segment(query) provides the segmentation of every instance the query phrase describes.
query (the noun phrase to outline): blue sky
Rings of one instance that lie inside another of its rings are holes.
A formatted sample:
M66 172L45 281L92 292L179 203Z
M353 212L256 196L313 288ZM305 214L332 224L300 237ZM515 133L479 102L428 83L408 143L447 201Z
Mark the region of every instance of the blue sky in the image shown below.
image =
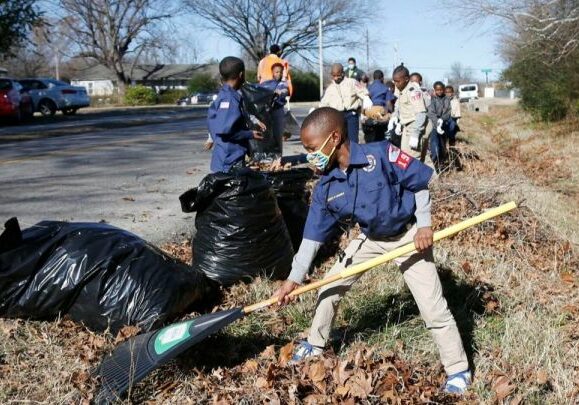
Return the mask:
M489 76L489 80L496 79L504 65L496 51L497 38L488 27L482 23L478 26L465 27L449 10L440 9L440 2L432 0L379 1L376 11L377 18L369 23L360 26L360 47L355 49L328 50L325 54L326 62L339 62L346 63L347 56L355 56L361 68L366 69L366 51L362 33L367 26L370 39L370 66L380 68L389 73L394 65L394 45L398 45L399 58L411 71L420 71L429 83L444 79L452 63L457 61L472 68L476 77L484 80L484 74L479 70L490 67L493 71ZM237 55L241 52L234 42L213 32L199 29L197 24L193 23L189 27L195 26L189 37L200 38L195 41L200 51L200 59L205 60L211 57L219 59L228 55Z

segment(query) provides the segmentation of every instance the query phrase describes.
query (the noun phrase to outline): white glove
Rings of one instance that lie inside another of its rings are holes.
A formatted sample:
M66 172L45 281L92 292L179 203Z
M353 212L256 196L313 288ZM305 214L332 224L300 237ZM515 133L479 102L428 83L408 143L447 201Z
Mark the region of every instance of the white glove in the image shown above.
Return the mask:
M363 110L365 110L370 108L374 105L373 104L371 100L368 96L365 96L362 101L363 102L362 105Z
M402 127L400 123L397 123L395 129L395 134L399 136L402 135Z
M390 119L387 127L387 131L391 131L394 129L395 125L397 125L399 120L398 117L395 116Z
M459 125L460 123L460 118L457 118L456 120L456 124Z
M443 121L442 119L438 119L437 123L437 127L436 129L437 133L441 135L445 133L446 132L442 129Z
M411 134L409 140L409 144L410 148L415 149L413 150L418 150L419 138L417 134Z

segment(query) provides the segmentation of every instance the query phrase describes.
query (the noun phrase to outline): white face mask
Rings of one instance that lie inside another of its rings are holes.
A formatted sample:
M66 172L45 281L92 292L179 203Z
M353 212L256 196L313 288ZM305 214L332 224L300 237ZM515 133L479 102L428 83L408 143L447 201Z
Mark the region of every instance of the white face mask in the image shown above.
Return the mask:
M350 69L354 69L356 65L353 63L349 63L349 67Z

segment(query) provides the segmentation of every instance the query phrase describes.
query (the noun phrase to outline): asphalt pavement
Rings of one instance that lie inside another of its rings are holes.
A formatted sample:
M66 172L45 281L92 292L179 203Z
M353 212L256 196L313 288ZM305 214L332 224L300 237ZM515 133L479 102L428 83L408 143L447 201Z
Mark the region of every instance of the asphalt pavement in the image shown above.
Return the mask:
M0 222L16 215L24 229L44 220L57 220L81 222L105 222L130 231L154 243L159 243L191 235L194 230L194 215L182 213L178 198L181 193L197 185L209 171L210 152L204 151L203 146L207 137L205 110L200 108L171 112L149 109L141 113L133 111L126 114L102 114L92 117L88 114L76 120L69 118L57 122L0 127ZM295 138L285 143L284 154L294 154L301 150L301 143ZM308 105L292 109L299 121L307 114ZM134 120L130 126L123 125L130 120Z

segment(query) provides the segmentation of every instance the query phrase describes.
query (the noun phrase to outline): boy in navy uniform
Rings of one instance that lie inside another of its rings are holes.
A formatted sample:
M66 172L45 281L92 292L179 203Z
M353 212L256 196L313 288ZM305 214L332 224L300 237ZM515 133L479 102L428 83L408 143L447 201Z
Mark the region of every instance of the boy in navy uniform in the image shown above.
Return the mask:
M387 141L361 145L349 141L342 113L332 108L319 108L306 117L301 128L301 141L308 152L308 159L322 175L314 191L301 245L294 259L289 277L275 293L280 306L292 300L287 295L302 283L318 251L339 221L349 220L360 225L362 232L346 249L343 256L327 275L339 273L345 268L371 259L413 241L418 252L396 259L404 278L418 305L420 312L438 347L442 362L449 377L445 387L448 392L463 393L470 383L471 375L467 359L455 321L442 294L442 288L434 263L432 248L433 234L431 228L429 182L433 173L431 169ZM313 320L308 339L299 345L294 355L294 361L321 354L329 339L332 325L339 302L359 276L330 283L320 290Z
M274 92L275 96L271 113L272 119L272 134L275 139L282 139L285 123L285 114L284 107L287 103L287 98L289 95L289 89L287 81L282 80L283 76L283 64L277 63L272 66L272 75L273 79L264 81L260 85Z
M373 74L373 81L368 88L369 96L374 106L378 105L384 107L386 111L391 112L393 111L393 105L394 95L390 88L384 82L384 73L380 70L375 70Z
M249 150L249 139L263 140L261 132L250 129L251 120L244 106L243 100L239 90L245 81L245 68L242 60L235 57L226 57L219 63L219 70L223 84L216 99L210 106L208 112L208 128L214 144L210 168L211 172L227 172L233 167L242 167L245 163L245 157ZM264 126L259 121L255 123L264 130Z

